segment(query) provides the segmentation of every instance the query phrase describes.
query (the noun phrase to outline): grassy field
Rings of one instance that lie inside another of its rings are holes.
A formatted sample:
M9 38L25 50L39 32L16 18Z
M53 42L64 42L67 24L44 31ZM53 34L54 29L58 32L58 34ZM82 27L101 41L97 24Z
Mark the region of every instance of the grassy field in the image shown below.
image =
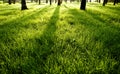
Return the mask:
M20 8L20 4L11 5L5 4L0 4L0 74L120 74L120 4L115 6L112 5L114 4L108 3L104 8L101 4L95 3L87 3L87 10L85 11L79 10L79 4L74 3L72 4L63 4L60 6L54 5L54 4L50 6L46 4L38 5L33 3L29 3L28 6L29 10L21 11Z

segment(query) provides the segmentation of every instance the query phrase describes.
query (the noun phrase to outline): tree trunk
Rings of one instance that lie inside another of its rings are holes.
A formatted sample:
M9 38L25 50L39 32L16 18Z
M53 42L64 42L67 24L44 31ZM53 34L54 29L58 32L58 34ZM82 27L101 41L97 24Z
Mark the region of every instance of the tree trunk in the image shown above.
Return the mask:
M25 0L21 0L21 5L22 3L21 10L23 10L28 9L26 5L26 1Z
M107 4L108 0L105 0L105 4Z
M103 6L105 6L106 2L106 0L103 1Z
M15 4L16 0L13 0L13 4Z
M99 0L99 4L101 1L102 0Z
M4 0L3 0L3 4L4 4Z
M39 0L39 6L41 4L41 0Z
M9 6L11 4L11 0L8 0Z
M46 3L48 3L48 0L46 0Z
M64 1L67 3L67 0Z
M61 1L59 0L58 1L58 6L62 5L61 4Z
M83 10L87 9L86 8L86 0L82 0L81 3L80 9Z
M118 5L118 0L114 0L114 6L117 2Z
M90 1L91 3L91 0Z
M55 3L57 3L57 0L55 0Z
M50 6L52 4L52 0L50 0Z

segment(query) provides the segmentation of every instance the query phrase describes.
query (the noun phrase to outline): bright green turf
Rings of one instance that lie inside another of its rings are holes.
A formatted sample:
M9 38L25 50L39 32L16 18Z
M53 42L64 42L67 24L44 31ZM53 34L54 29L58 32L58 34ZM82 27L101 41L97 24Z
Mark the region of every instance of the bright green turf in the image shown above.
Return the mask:
M29 10L21 11L20 8L20 4L11 5L5 4L0 4L0 74L111 74L120 74L120 19L120 5L113 6L112 4L109 4L104 7L100 4L94 3L88 3L87 5L87 9L88 10L84 11L79 10L79 5L77 4L63 4L60 7L53 4L52 6L46 5L40 5L29 3L28 6Z

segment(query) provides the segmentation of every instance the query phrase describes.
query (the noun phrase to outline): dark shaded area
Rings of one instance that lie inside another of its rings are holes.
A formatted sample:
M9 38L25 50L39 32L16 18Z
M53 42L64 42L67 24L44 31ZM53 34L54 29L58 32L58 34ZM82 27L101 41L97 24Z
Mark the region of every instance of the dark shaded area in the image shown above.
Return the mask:
M81 3L80 9L83 10L87 9L86 8L86 0L82 0Z
M25 10L28 9L26 4L26 0L21 0L21 10Z
M105 6L106 3L107 5L108 0L104 0L103 2L103 6Z
M54 45L54 40L55 36L54 32L56 31L56 22L58 21L59 17L59 11L60 7L59 6L57 7L56 8L53 14L50 19L50 20L47 25L47 26L42 35L42 36L39 37L41 38L35 38L36 44L38 44L37 47L33 52L30 52L29 57L30 55L33 59L34 57L34 63L36 63L34 66L38 67L40 69L36 71L40 73L40 74L44 74L47 73L47 70L42 67L45 67L48 57L52 54L54 54L54 50L52 48Z
M58 6L62 5L61 4L61 1L59 0L58 1Z
M104 71L100 70L96 70L91 73L92 74L106 74Z
M112 5L118 4L119 1L118 0L114 0L114 4Z
M8 0L9 5L11 5L11 0Z
M52 5L52 0L50 0L50 5Z

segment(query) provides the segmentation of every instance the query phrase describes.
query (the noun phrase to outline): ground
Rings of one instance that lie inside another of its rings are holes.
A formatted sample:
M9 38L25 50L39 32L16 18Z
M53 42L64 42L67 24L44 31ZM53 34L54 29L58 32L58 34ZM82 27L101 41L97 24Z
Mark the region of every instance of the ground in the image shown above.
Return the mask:
M45 4L38 5L35 3L27 3L27 5L29 9L27 10L22 11L20 10L21 6L20 4L14 4L10 5L6 4L0 4L0 74L119 74L120 72L120 37L120 4L119 4L115 6L114 7L112 3L108 3L104 8L102 4L96 3L87 3L86 10L84 11L80 10L79 7L79 3L70 3L72 4L67 3L67 4L63 3L60 7L55 4L51 5Z

